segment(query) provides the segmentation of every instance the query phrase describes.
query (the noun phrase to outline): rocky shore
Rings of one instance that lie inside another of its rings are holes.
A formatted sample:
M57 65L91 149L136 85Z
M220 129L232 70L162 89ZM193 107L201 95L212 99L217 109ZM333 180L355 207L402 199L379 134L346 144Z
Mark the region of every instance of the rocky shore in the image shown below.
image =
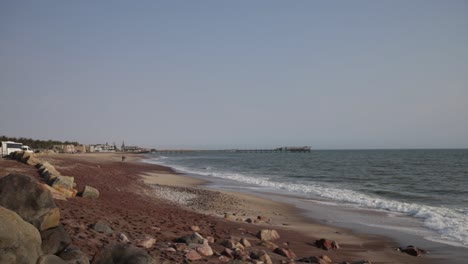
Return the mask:
M93 154L71 155L49 154L26 159L0 161L0 263L258 263L431 263L431 258L411 256L418 248L404 248L397 250L398 246L383 237L357 235L346 231L313 223L303 222L294 210L286 206L257 198L207 190L187 183L191 180L173 172L170 168L138 162L139 156L130 156L123 163L120 156L113 154Z

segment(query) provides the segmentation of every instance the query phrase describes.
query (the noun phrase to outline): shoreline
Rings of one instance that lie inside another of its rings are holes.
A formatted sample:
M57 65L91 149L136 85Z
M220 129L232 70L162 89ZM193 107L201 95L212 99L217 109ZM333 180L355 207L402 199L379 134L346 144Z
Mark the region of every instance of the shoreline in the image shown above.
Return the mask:
M353 208L336 204L332 205L335 214L345 212L355 214L362 214L377 218L390 217L405 221L405 223L410 225L406 227L352 224L348 222L339 222L322 219L311 213L311 203L313 208L312 211L317 211L322 214L331 207L326 202L322 203L314 200L292 195L264 192L257 192L246 190L234 190L237 188L222 189L206 176L180 172L177 173L189 179L194 179L201 182L198 186L212 190L219 191L242 197L248 197L252 200L257 200L269 201L274 208L276 204L289 208L289 212L293 215L290 219L283 219L284 222L295 222L286 224L287 227L313 236L318 234L317 230L329 230L323 234L337 233L349 235L353 239L357 237L364 240L375 239L379 241L383 241L394 249L402 246L411 245L415 245L429 250L429 254L425 256L427 263L439 263L440 260L449 258L454 263L463 263L468 255L464 251L464 247L457 244L451 244L445 241L439 241L435 239L430 239L425 235L430 234L434 231L426 230L420 230L414 231L413 229L420 228L418 220L414 219L402 214L397 214L393 215L389 211L360 208ZM411 231L412 233L403 232L403 230ZM343 236L336 239L342 240ZM313 231L309 230L312 226Z
M189 234L196 227L201 235L214 238L212 245L214 252L222 252L221 240L232 238L246 238L253 244L249 251L266 250L276 264L286 259L261 244L255 234L262 229L276 229L281 237L275 243L280 247L286 247L296 253L297 258L326 255L336 263L368 260L374 263L439 263L447 259L436 259L429 255L415 257L395 251L396 243L382 236L359 234L343 228L338 228L305 219L300 210L289 205L254 196L205 189L206 181L200 181L189 176L179 174L169 167L141 162L146 157L141 155L127 155L127 162L121 162L121 154L109 153L101 154L59 154L43 155L42 159L51 163L60 173L74 177L79 191L87 184L97 188L101 194L98 199L71 198L65 201L55 200L61 212L61 221L72 240L73 244L77 246L91 259L98 250L104 246L118 241L120 234L125 234L129 239L129 243L136 246L148 236L155 237L158 242L146 251L155 259L161 259L170 263L187 263L183 251L168 250L177 238ZM33 170L29 166L8 160L2 160L2 165L6 164L1 173L16 172L23 172L31 175ZM314 240L323 238L335 240L341 245L340 249L328 251L315 247ZM166 198L155 195L155 191L175 197L187 193L194 194L182 204L169 202ZM103 234L95 231L90 227L99 220L107 222L114 232L110 234ZM217 257L213 256L191 263L222 263ZM241 218L243 222L222 218L223 212ZM261 216L265 219L257 223L244 222L249 218L254 221L257 216ZM169 190L166 194L160 190ZM149 185L143 182L150 180ZM155 186L161 189L155 190Z

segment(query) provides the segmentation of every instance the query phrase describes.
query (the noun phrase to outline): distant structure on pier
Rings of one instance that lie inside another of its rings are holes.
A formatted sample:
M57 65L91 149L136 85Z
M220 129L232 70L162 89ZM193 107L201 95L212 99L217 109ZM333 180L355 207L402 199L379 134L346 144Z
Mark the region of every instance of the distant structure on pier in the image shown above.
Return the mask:
M300 152L298 153L305 152L311 152L311 147L309 146L303 146L301 147L283 147L272 149L238 149L230 150L231 152L246 153L263 153L282 152Z

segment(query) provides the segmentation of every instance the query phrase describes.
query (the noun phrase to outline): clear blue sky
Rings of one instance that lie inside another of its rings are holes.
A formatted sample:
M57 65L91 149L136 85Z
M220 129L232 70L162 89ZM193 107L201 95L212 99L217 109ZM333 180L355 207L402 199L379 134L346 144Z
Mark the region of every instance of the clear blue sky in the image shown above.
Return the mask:
M468 147L468 1L212 1L0 1L0 134L45 139L75 140L85 143L112 142L162 148L199 148L272 147L288 145L310 145L315 148L437 148Z

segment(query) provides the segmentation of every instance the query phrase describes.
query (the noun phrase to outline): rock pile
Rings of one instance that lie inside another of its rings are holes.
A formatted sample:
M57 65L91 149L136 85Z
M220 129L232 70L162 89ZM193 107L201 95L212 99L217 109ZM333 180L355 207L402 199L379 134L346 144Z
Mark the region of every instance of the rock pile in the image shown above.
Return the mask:
M10 174L0 179L0 263L36 264L90 264L90 259L76 247L72 245L72 241L60 222L60 212L49 190L31 176L20 174ZM140 264L148 264L153 263L153 259L142 249L123 243L116 243L106 246L96 253L92 261L93 264L133 263ZM113 230L100 222L93 226L97 229L106 231ZM209 252L207 243L203 243L200 252ZM155 240L151 239L149 243L154 244Z
M11 158L29 165L34 166L38 169L38 173L45 183L52 188L44 187L49 189L52 194L54 199L58 199L63 200L77 196L78 192L75 188L76 184L74 181L74 177L61 175L61 173L57 171L53 165L46 161L43 161L35 156L34 153L31 153L19 151L10 154ZM97 189L90 186L85 186L84 190L80 193L82 197L91 198L99 198L99 192Z

